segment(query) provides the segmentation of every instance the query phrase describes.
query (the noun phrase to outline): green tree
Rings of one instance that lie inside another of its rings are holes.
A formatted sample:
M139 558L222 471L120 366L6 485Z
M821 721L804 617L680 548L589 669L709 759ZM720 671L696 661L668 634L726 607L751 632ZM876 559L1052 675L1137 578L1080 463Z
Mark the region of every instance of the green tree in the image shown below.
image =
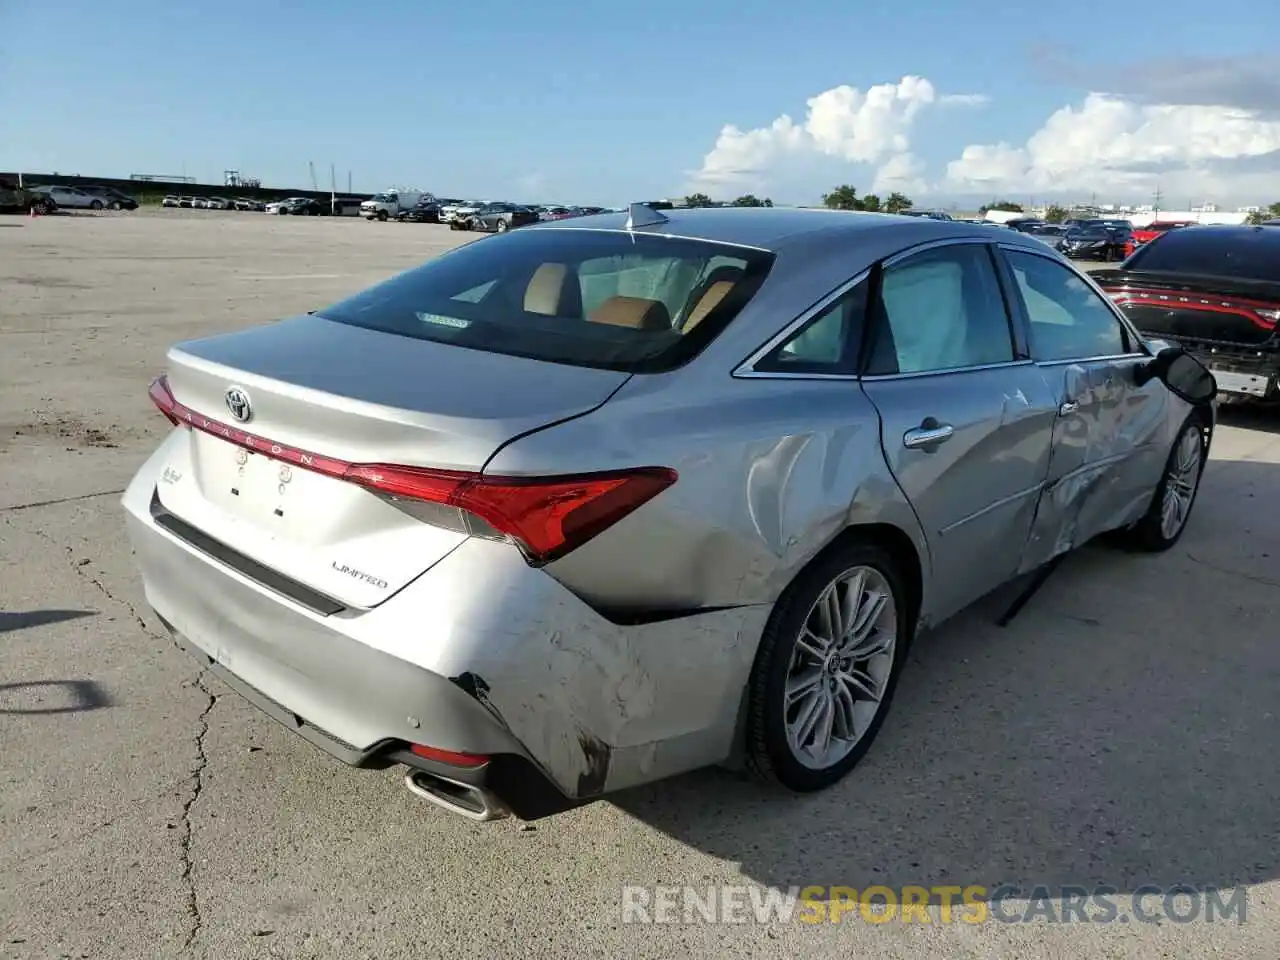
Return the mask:
M884 208L887 213L896 214L910 210L913 206L913 201L901 193L896 191L891 193L884 203Z
M770 197L763 200L763 206L772 208L774 206L773 202Z
M1257 225L1271 219L1280 218L1280 202L1273 203L1257 212L1249 214L1245 222L1252 225Z
M1004 200L998 200L990 203L986 204L979 208L979 213L983 215L992 210L1022 213L1023 209L1022 205L1012 202Z
M822 200L824 205L830 209L845 210L858 210L863 209L857 196L856 189L850 185L845 184L836 187L829 193L823 195Z
M1067 219L1069 212L1066 208L1056 204L1052 204L1046 209L1045 220L1049 223L1061 223Z
M685 197L686 205L691 208L702 207L711 207L712 201L708 195L701 193L696 193Z
M752 194L748 194L736 198L732 203L733 206L740 207L761 207L771 205L771 203L761 199Z
M867 194L861 200L860 209L870 212L881 212L881 201L878 195L872 194Z

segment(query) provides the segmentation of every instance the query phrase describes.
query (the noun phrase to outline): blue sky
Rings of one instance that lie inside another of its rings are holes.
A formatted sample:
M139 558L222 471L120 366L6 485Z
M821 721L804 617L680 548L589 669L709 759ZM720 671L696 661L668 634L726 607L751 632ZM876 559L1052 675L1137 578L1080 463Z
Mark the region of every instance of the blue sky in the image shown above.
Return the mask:
M231 0L0 0L0 168L123 176L133 173L185 173L216 182L229 167L279 186L306 186L309 160L326 187L330 163L360 191L411 184L443 194L611 203L684 192L726 123L746 130L767 125L783 113L803 122L807 100L842 83L860 91L910 75L926 78L939 94L981 94L986 106L929 110L910 125L910 151L924 171L919 182L942 197L969 189L942 183L947 166L969 144L1023 145L1054 112L1141 70L1143 61L1193 56L1220 66L1250 53L1251 44L1280 36L1280 5L1273 0L1133 0L1081 0L1057 7L1018 0L929 0L871 5L823 0L784 3L777 0L647 0L643 3L477 0L464 3ZM876 167L816 153L816 164L753 170L749 185L791 202L812 202L835 181L870 188ZM1022 173L979 181L981 189L1023 189ZM1138 90L1132 103L1162 103L1158 93Z

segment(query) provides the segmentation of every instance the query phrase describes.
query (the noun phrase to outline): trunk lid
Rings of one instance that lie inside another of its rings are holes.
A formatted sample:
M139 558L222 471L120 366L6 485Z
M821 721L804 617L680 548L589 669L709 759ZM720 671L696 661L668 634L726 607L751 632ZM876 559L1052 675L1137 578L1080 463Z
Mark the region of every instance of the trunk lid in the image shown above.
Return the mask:
M1203 275L1169 274L1155 272L1112 270L1095 272L1092 277L1144 334L1182 341L1204 342L1244 347L1260 347L1275 340L1280 306L1280 282Z
M384 601L468 538L467 530L441 510L425 516L363 487L307 467L309 455L350 463L395 464L479 473L498 447L517 436L587 412L601 405L629 377L625 373L524 359L387 334L307 316L233 334L180 344L169 352L168 387L176 401L194 413L198 429L185 430L156 492L161 507L214 540L283 576L352 607L370 608Z

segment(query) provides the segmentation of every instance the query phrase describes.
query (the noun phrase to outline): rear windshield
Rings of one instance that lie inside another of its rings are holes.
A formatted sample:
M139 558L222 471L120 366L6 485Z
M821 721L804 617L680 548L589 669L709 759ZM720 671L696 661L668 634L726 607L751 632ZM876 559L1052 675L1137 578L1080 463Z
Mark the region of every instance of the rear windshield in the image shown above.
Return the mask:
M1149 271L1207 275L1271 281L1280 280L1280 233L1262 228L1244 228L1220 231L1198 226L1195 230L1171 230L1163 234L1159 239L1141 247L1126 263L1126 269Z
M769 252L697 240L613 231L530 228L475 241L316 313L327 319L397 335L549 361L635 372L656 372L685 363L724 329L758 290L774 260Z

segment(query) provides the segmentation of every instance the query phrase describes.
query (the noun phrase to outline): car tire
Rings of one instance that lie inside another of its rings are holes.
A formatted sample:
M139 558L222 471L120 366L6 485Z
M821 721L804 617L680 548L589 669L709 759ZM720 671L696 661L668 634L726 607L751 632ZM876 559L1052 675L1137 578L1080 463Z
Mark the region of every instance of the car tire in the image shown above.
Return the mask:
M122 209L122 204L118 201L113 201L110 205L110 209L114 211L118 211Z
M498 219L496 227L496 231L499 233L504 233L509 229L510 225L506 219Z
M1173 444L1147 510L1138 522L1119 531L1116 539L1121 546L1143 552L1163 552L1174 546L1182 536L1196 500L1207 456L1208 446L1203 423L1198 414L1193 413L1184 422Z
M103 210L104 206L103 202L100 200L93 200L90 204L90 209L95 211L99 211Z
M887 715L913 631L913 614L904 575L888 552L871 542L854 542L834 550L804 571L779 598L763 631L748 685L745 742L745 766L756 778L801 794L827 788L846 776L868 751ZM858 590L852 628L831 630L824 608L833 590L839 605L847 607L852 589ZM848 657L830 640L837 632L846 637ZM826 739L828 749L815 756L821 739ZM862 617L871 612L875 615L855 632ZM854 698L856 693L874 694L866 698ZM873 654L864 660L855 659L862 653ZM839 729L852 736L838 736Z

